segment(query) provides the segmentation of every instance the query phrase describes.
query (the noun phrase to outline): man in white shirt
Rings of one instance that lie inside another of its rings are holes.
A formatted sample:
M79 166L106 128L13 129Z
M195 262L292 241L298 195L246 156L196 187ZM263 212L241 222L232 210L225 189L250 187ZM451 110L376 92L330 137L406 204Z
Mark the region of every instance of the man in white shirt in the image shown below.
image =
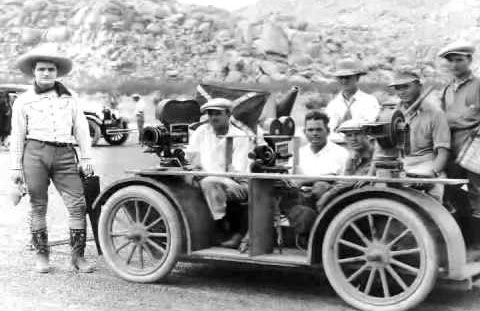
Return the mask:
M194 131L187 149L187 156L193 167L199 169L209 172L230 172L247 173L249 170L249 164L248 153L253 149L253 145L246 133L230 122L231 111L233 107L233 102L224 98L215 98L205 103L201 108L201 112L206 112L208 115L208 123L203 124ZM247 182L226 177L209 176L200 180L200 185L217 227L223 226L224 220L226 213L227 201L245 201L247 198ZM227 137L233 137L231 155L231 163L227 163L230 157L227 153ZM231 247L236 248L240 242L242 235L237 233Z
M307 113L305 117L304 133L307 139L308 144L300 148L299 153L299 157L297 169L297 173L309 176L326 175L339 175L343 174L349 155L348 151L344 148L330 141L328 138L330 131L328 126L329 122L329 118L325 113L315 110ZM302 180L297 182L300 187L305 186L312 186L312 193L314 201L318 200L325 191L330 187L330 183L323 181Z
M352 59L344 59L339 61L333 74L336 78L342 90L326 105L325 111L330 119L329 127L331 132L330 136L330 140L336 143L345 143L344 135L336 130L345 121L352 119L361 123L374 122L380 109L379 101L373 96L362 91L357 87L361 76L366 74L359 62Z
M140 95L136 93L132 95L132 98L135 104L135 110L134 112L136 117L139 142L141 144L143 140L143 129L145 120L145 116L144 112L145 108L145 102L141 97Z

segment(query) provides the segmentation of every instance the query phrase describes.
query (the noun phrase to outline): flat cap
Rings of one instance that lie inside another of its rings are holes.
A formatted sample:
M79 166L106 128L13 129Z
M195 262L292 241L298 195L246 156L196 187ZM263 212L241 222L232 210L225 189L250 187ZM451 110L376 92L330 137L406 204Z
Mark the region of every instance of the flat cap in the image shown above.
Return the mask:
M475 48L470 42L464 41L459 40L451 43L446 46L439 51L438 56L444 58L445 58L450 54L471 55L475 52Z
M346 132L358 131L362 131L365 129L364 128L361 123L357 120L356 120L351 119L344 122L337 128L337 132L345 133Z
M403 85L416 81L421 81L419 75L411 71L398 71L394 73L393 78L391 82L388 86L393 87L391 86Z
M224 98L214 98L204 103L200 108L201 113L202 113L208 110L227 110L231 111L233 108L234 104L231 100Z

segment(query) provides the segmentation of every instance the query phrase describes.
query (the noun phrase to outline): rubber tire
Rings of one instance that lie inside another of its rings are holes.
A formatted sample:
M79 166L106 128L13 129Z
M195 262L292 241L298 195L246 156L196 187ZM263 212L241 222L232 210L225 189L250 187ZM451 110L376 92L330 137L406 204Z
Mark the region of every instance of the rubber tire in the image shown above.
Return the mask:
M426 298L433 288L436 282L438 271L439 261L436 243L431 233L422 217L410 207L402 203L387 199L366 199L351 204L338 213L329 225L325 234L322 249L323 268L328 279L335 292L348 304L360 310L371 311L400 311L412 309ZM343 272L340 276L335 268L336 262L332 243L344 224L365 211L378 211L392 213L408 223L409 228L414 228L420 232L419 236L416 236L418 244L424 244L425 253L426 271L422 281L412 293L401 301L389 304L375 304L356 298L351 292L353 287L345 288L344 277Z
M111 145L120 145L126 142L129 136L128 132L123 134L121 134L122 136L121 138L117 140L113 140L111 137L111 136L105 134L104 137L105 140ZM128 124L125 120L124 122L123 120L121 129L126 129L128 128Z
M120 277L128 281L142 283L150 283L160 281L166 277L174 267L182 250L183 240L182 227L177 212L174 207L164 195L153 189L145 186L128 186L117 191L108 199L102 209L99 221L99 240L105 261L110 268ZM135 275L124 270L118 265L112 252L110 241L107 234L108 230L108 221L109 215L116 208L117 204L122 204L127 198L139 198L146 201L155 208L161 210L169 227L171 235L171 239L169 251L162 265L157 268L153 273L146 275Z
M87 119L88 123L90 136L91 140L91 145L93 146L97 145L99 138L100 140L101 134L101 129L99 125L93 120L89 119Z

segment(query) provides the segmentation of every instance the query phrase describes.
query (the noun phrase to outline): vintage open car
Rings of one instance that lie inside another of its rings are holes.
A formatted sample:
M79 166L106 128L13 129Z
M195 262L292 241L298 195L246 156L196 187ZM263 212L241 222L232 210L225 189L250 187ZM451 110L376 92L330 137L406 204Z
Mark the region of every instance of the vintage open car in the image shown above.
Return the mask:
M105 188L94 203L94 210L100 212L98 236L105 261L120 277L133 282L154 282L164 280L178 261L226 261L275 266L309 268L313 271L323 271L337 294L350 305L361 310L409 310L424 300L440 279L469 284L480 274L480 262L468 262L464 236L456 219L448 209L420 188L410 186L437 183L448 185L460 185L467 180L419 178L405 177L397 170L384 165L378 176L307 176L295 174L295 167L289 168L282 162L269 161L285 152L283 144L269 145L260 160L262 170L247 174L192 171L186 169L181 146L188 141L188 132L183 125L196 123L200 117L199 106L209 97L223 96L238 101L233 114L253 131L268 94L257 90L242 90L202 85L196 100L168 101L159 106L158 116L163 125L154 135L151 145L162 161L157 167L133 170L131 176L117 181ZM328 200L312 226L305 249L298 248L295 243L286 238L283 245L278 244L278 234L287 236L292 229L287 226L276 228L276 180L313 178L333 182L364 182L362 187L347 187ZM193 180L203 176L220 176L249 179L249 197L244 206L248 211L249 246L246 252L220 247L216 244L214 222L201 192ZM405 134L403 115L391 107L383 109L377 122L368 125L371 133L382 145L396 148L400 142L397 137ZM296 89L277 108L277 118L288 115L295 99ZM280 142L284 142L286 135L277 128L263 135L266 141L276 135ZM226 163L230 161L229 146L227 139ZM286 140L295 145L295 140L288 136ZM398 158L388 158L393 163L398 163ZM295 154L295 147L287 152Z
M87 118L91 140L94 147L98 142L102 136L110 145L120 145L126 142L132 129L128 129L128 120L120 115L118 110L105 107L100 112L90 111L84 111Z

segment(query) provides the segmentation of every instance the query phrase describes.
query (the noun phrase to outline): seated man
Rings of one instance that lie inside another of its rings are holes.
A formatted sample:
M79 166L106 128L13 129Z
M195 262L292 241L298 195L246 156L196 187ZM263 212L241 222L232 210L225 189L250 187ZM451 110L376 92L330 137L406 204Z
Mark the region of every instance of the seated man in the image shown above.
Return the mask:
M309 176L324 175L341 175L344 171L348 156L348 151L344 148L328 140L329 132L329 118L325 113L313 110L307 113L305 117L304 133L307 139L308 144L299 149L299 159L296 173ZM297 182L300 187L305 186L312 186L312 194L315 201L329 188L330 184L324 181L301 180Z
M369 136L367 136L360 123L354 120L347 120L338 127L337 131L344 134L346 144L349 154L345 161L343 175L369 175L373 153L373 145ZM340 194L356 185L356 183L348 182L338 182L328 188L315 203L316 208L310 204L299 204L292 207L288 213L287 217L298 236L298 245L305 246L312 226L318 214L333 196Z
M246 173L249 169L249 164L248 153L254 147L244 132L230 122L230 117L233 106L233 102L227 99L221 98L215 98L204 104L201 108L201 113L206 112L208 115L208 122L199 126L194 132L191 137L190 143L187 148L187 156L190 161L193 168L215 173L224 172L229 172ZM226 177L208 176L200 180L200 186L212 215L216 223L216 228L221 229L225 228L225 218L227 205L227 201L245 201L247 198L247 190L248 186L246 180L239 180ZM227 169L227 145L226 141L228 136L234 137L231 152L231 164ZM225 246L230 246L236 248L240 242L242 235L238 231Z

